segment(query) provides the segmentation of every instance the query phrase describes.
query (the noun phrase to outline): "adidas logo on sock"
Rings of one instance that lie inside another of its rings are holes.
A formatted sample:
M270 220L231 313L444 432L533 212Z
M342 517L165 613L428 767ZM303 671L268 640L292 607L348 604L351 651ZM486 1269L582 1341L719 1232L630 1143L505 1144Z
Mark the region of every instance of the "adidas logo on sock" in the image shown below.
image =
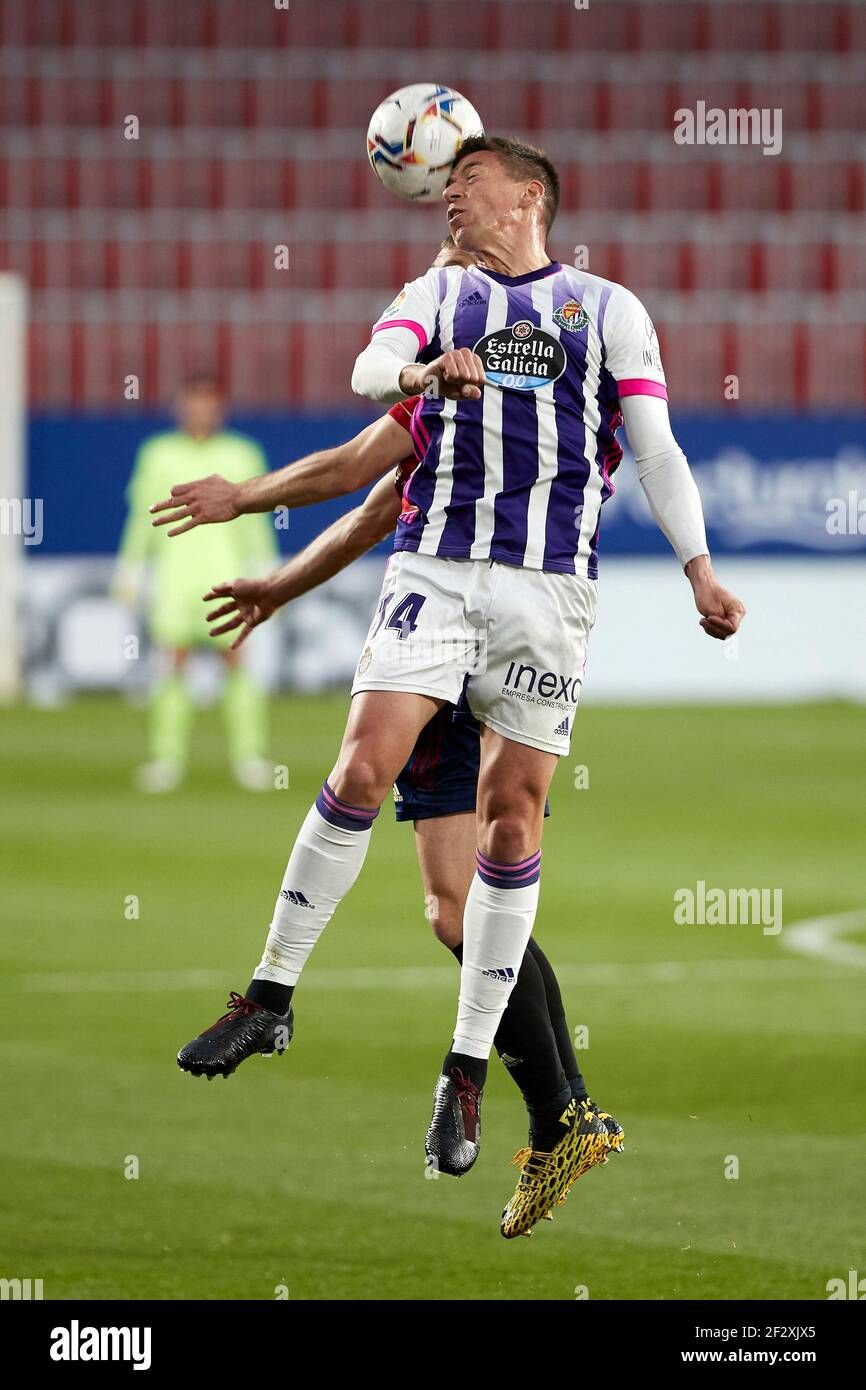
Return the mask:
M479 291L475 291L460 302L458 308L472 306L483 303L483 298Z
M506 983L512 982L515 978L514 970L510 967L506 968L495 968L482 971L483 976Z
M314 905L310 903L302 892L290 890L280 889L280 896L294 905L308 908L314 910Z
M563 736L567 735L569 731L569 719L567 715L554 730L554 737Z

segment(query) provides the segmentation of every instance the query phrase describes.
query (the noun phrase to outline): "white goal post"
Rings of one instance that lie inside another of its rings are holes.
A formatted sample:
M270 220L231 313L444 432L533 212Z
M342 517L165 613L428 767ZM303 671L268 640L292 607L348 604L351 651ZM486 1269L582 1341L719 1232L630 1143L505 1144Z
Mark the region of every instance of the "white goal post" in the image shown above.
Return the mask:
M16 275L0 274L0 703L16 699L21 690L20 601L24 560L22 522L25 513L26 309L26 289L24 281Z

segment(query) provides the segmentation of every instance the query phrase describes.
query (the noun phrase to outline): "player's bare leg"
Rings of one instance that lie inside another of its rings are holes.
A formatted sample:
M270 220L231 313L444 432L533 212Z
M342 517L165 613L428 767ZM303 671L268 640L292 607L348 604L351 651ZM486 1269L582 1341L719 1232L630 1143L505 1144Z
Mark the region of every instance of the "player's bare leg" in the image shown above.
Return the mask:
M244 996L232 993L228 1014L179 1051L178 1066L197 1075L231 1074L242 1061L256 1052L283 1051L293 1028L291 1002L297 980L322 931L361 871L371 836L371 828L382 801L408 757L419 734L442 702L412 693L369 691L354 696L337 764L304 821L291 854L276 903L263 957Z

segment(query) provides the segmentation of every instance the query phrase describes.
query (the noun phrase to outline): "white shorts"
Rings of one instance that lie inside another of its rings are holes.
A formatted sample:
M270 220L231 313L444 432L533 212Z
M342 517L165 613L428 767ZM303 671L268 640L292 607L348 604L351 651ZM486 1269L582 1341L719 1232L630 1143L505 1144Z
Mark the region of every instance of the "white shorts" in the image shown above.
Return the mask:
M369 690L410 691L457 704L464 691L471 713L485 726L522 744L560 755L567 753L584 671L588 636L596 617L597 582L580 576L523 569L497 561L454 559L402 551L391 555L380 597L355 676L351 694Z

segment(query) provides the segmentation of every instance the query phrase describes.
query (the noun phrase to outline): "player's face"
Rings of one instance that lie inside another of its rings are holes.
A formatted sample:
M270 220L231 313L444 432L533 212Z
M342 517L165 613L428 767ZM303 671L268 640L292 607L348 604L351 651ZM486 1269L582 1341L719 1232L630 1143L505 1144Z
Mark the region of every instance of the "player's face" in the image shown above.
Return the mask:
M212 387L202 386L184 390L179 397L177 407L178 424L183 432L196 439L204 439L218 432L223 423L223 404L219 393Z
M497 156L488 150L469 156L457 165L443 193L447 208L448 229L457 247L463 250L482 250L488 236L520 220L522 198L526 186L513 180Z

